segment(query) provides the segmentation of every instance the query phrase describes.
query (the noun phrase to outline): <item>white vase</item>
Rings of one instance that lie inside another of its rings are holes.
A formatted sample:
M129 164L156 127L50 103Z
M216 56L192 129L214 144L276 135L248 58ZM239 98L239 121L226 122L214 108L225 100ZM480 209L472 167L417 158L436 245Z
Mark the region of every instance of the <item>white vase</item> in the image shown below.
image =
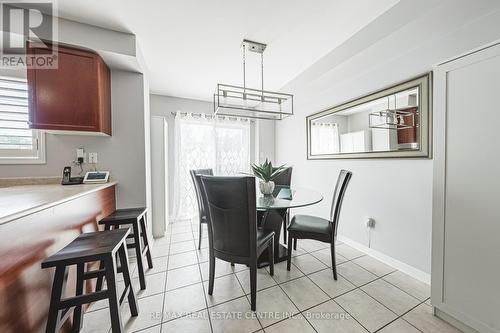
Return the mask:
M259 188L262 194L266 196L272 195L273 191L274 191L275 185L273 181L265 182L261 180L259 183Z

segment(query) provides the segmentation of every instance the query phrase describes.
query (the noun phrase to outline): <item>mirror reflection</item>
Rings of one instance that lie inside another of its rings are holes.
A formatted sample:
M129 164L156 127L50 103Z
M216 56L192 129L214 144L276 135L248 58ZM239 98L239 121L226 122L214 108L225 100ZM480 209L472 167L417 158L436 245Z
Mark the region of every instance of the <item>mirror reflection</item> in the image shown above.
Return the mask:
M422 85L407 85L402 89L392 88L331 109L308 117L308 140L309 158L328 156L327 158L337 158L332 155L356 154L356 157L377 157L373 154L359 155L367 153L379 153L404 152L410 156L411 152L422 152L421 130L427 130L427 126L422 127L422 113L425 113L425 120L428 116L428 96L423 99L422 92L428 94L428 89L422 90ZM378 154L383 157L391 157L391 154Z

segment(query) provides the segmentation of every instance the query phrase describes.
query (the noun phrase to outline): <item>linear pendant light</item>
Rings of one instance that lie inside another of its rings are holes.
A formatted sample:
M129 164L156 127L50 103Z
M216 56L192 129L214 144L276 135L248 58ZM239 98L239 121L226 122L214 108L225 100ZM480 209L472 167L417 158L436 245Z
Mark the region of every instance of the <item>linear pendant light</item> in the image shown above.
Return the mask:
M219 115L241 117L274 120L281 120L293 114L293 95L284 93L268 91L264 90L263 55L267 45L265 44L244 39L241 45L243 62L243 86L230 85L218 83L214 96L214 114ZM245 57L247 51L257 53L261 55L261 89L246 88L246 66Z

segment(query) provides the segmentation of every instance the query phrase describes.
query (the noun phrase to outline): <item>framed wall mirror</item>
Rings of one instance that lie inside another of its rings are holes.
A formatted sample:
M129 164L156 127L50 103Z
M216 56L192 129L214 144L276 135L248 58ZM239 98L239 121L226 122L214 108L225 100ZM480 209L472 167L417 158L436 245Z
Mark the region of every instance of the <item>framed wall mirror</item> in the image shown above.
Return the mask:
M393 86L311 115L306 118L307 130L307 159L371 158L401 158L405 157L420 158L431 158L431 138L432 134L431 117L431 73Z

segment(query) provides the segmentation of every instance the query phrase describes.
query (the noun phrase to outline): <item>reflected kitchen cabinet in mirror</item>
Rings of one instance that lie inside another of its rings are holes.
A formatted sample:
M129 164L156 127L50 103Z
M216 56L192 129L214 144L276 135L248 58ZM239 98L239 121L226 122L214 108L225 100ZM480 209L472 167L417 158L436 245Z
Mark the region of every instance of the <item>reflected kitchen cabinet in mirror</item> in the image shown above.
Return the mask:
M307 117L307 139L308 159L361 158L411 157L430 157L431 99L430 93L431 75L428 74L340 105L312 115Z

